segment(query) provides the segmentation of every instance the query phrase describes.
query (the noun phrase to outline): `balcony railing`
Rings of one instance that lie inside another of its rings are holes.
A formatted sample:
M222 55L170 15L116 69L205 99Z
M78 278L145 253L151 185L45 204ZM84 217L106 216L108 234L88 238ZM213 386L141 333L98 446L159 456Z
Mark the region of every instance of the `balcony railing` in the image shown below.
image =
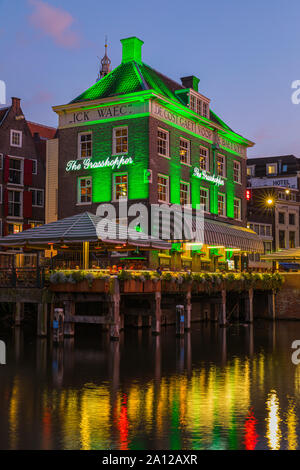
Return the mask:
M19 287L20 288L43 288L45 283L45 276L44 269L39 267L35 268L0 268L0 288L6 287L9 288Z

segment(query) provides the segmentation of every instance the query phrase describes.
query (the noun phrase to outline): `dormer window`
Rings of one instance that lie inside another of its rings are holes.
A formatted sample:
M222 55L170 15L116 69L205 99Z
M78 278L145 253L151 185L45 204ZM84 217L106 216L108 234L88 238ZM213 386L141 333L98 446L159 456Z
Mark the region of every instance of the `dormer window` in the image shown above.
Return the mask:
M197 114L206 118L209 118L209 99L198 93L197 93L191 89L189 94L190 98L189 101L189 105L190 109L197 113Z
M267 164L266 167L266 171L267 175L274 176L272 175L277 175L277 163L273 163L271 164Z

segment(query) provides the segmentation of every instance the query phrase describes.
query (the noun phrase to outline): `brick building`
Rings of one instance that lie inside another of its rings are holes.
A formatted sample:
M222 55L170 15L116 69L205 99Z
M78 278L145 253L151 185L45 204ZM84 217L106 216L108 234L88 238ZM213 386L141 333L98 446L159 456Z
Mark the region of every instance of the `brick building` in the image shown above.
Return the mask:
M11 106L0 109L0 235L3 236L21 231L45 223L45 209L44 198L46 163L46 140L55 136L56 129L35 123L26 120L20 105L20 99L13 97Z
M142 61L142 41L134 37L122 40L123 52L122 63L110 72L102 74L102 78L70 103L52 108L59 116L58 138L48 142L48 153L47 208L47 222L87 210L95 213L99 204L109 202L116 203L122 198L127 200L129 206L140 201L148 206L156 204L179 205L190 204L194 208L201 203L204 207L207 226L204 246L193 253L184 245L174 247L180 254L175 267L198 265L209 265L214 257L225 265L233 255L233 251L247 252L257 249L257 237L246 226L246 149L254 144L235 132L212 111L209 98L199 92L199 79L194 76L184 77L179 84L148 66ZM158 253L160 264L173 263L172 254Z
M258 234L264 243L264 249L265 253L287 248L294 248L299 246L299 212L300 200L299 189L300 167L300 160L293 155L286 155L282 156L252 158L247 160L247 170L249 195L248 210L248 226Z

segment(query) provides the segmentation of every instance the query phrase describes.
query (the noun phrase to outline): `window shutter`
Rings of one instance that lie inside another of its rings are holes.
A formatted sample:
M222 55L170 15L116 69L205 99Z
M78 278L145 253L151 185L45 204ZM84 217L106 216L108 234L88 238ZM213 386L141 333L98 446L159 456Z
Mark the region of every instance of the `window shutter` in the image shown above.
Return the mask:
M4 161L4 181L6 184L9 180L9 156L5 156Z
M3 197L4 207L4 214L7 218L8 214L8 190L6 189L5 188Z
M24 191L23 194L23 216L24 218L28 218L32 217L32 195L31 191Z
M33 163L31 159L25 159L24 162L24 185L26 186L30 186L32 183L32 177Z

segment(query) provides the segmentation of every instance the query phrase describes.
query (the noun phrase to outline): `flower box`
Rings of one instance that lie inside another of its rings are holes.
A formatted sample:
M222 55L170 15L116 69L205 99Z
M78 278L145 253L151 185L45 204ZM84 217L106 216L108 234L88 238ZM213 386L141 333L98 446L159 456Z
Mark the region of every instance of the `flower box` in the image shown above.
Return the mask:
M77 283L72 283L66 282L64 283L50 284L50 290L54 292L102 292L109 293L109 281L102 279L94 279L91 284L86 280L81 281Z

